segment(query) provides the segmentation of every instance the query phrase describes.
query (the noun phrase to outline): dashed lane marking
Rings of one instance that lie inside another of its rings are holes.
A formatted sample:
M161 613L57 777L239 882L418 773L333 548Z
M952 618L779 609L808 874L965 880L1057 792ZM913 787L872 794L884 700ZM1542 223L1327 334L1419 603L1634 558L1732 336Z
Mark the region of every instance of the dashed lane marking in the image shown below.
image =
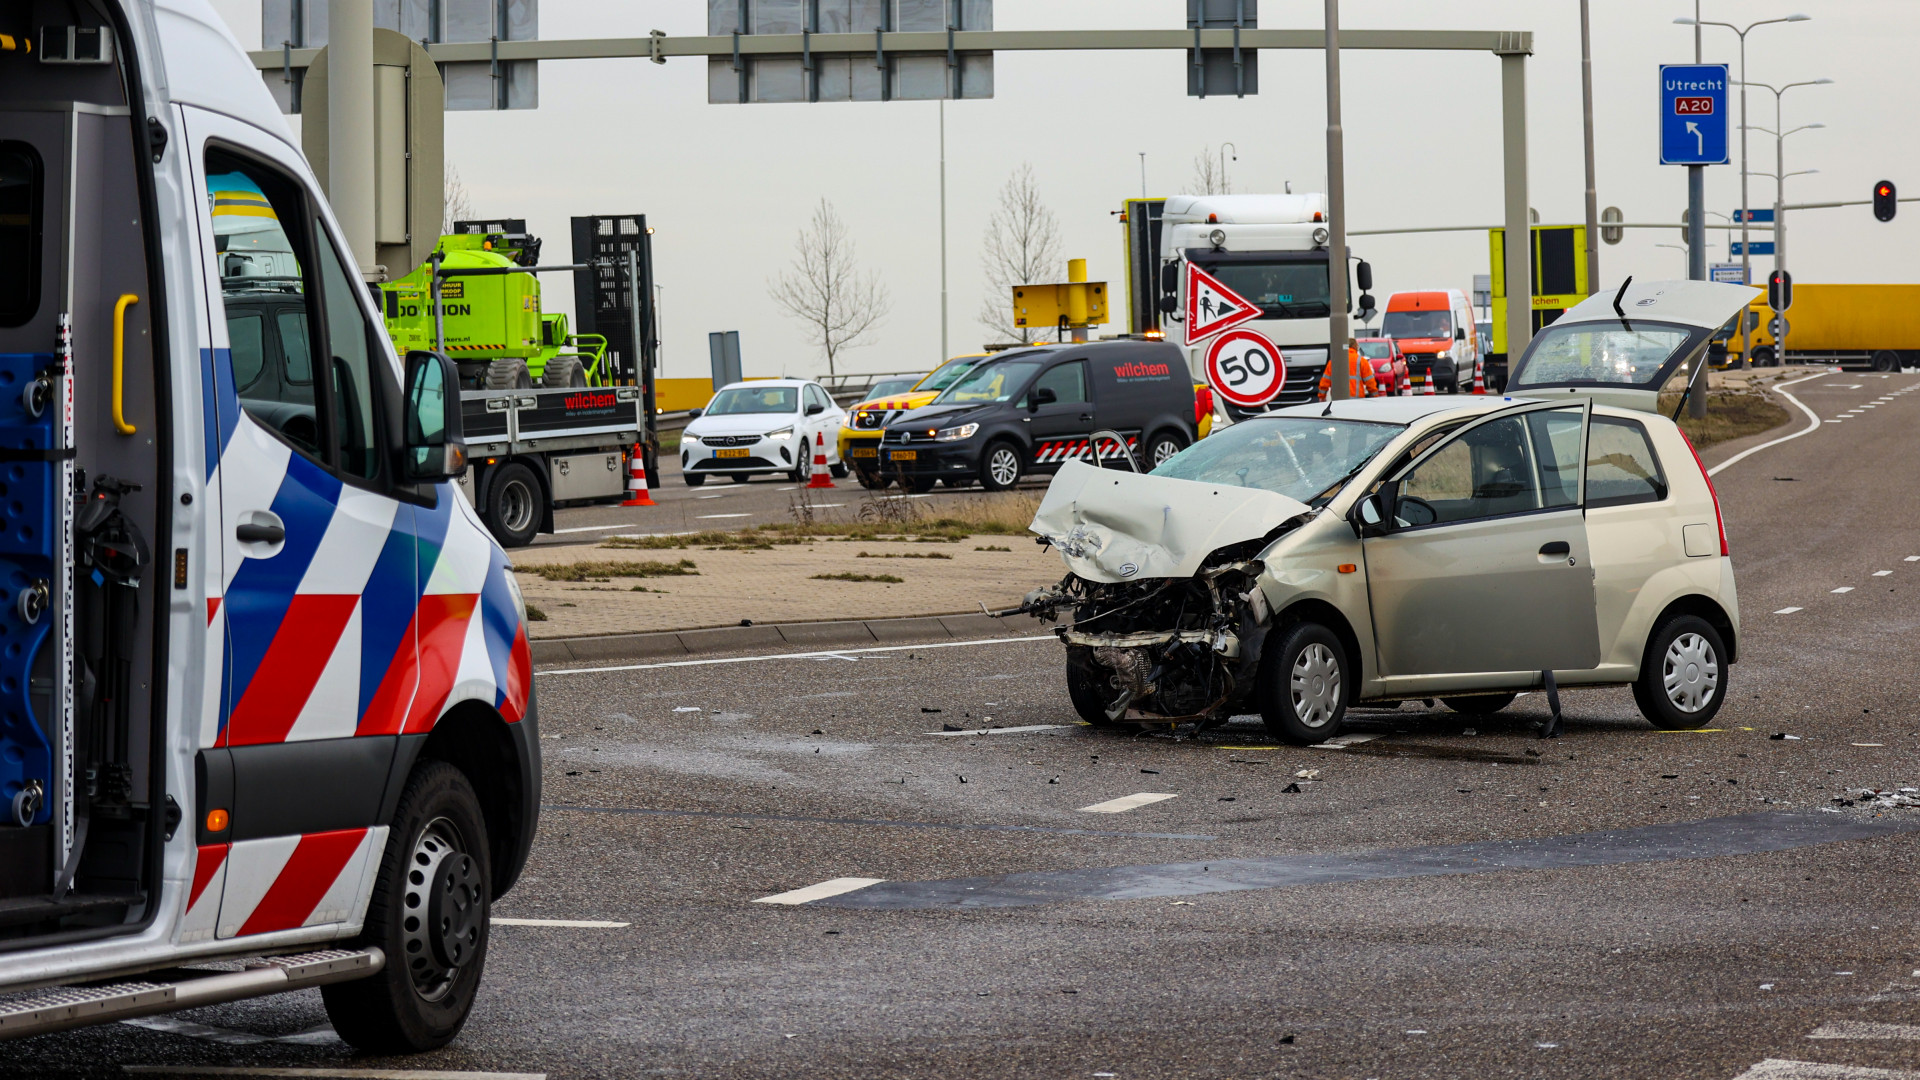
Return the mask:
M618 672L670 668L788 660L844 659L851 656L985 645L1058 641L1053 635L1027 635L1029 636L892 646L882 646L853 649L765 654L747 656L661 662L657 663L540 671L535 673L540 677Z
M1891 570L1881 570L1876 572L1871 576L1880 577L1891 576L1892 572Z
M1785 615L1795 613L1803 610L1803 607L1793 606L1783 608L1772 612L1777 615Z
M701 515L695 516L701 520L728 519L744 518L751 517L752 513L735 513L733 514L715 514Z
M1733 1080L1920 1080L1920 1072L1882 1069L1778 1059L1766 1059L1740 1074Z
M1906 556L1903 561L1908 562L1920 562L1920 555Z
M1760 451L1803 436L1817 429L1822 423L1820 417L1793 395L1785 392L1785 388L1823 377L1824 373L1776 385L1773 389L1799 409L1810 420L1808 426L1800 430L1740 452L1708 470L1709 477L1716 475L1732 465Z
M169 1065L123 1065L122 1069L129 1074L158 1075L261 1077L266 1078L339 1078L343 1080L547 1080L547 1073L530 1073L452 1070L336 1068L313 1067L277 1068L238 1066Z
M946 737L1012 734L1071 728L1082 725L1043 724L1000 728L929 732L924 734Z
M564 928L599 929L625 928L632 924L618 921L511 918L497 916L490 919L491 925Z
M122 1070L143 1076L294 1076L351 1080L547 1080L546 1072L471 1072L462 1068L261 1068L250 1065L121 1065Z
M1844 594L1853 591L1854 587L1848 586L1831 589L1830 593L1837 594Z
M1175 798L1178 794L1142 792L1114 799L1080 808L1080 812L1113 814L1124 812L1144 806Z
M845 877L832 879L799 889L753 900L752 903L784 905L799 905L867 888L882 883L885 879Z
M1215 835L1078 829L1028 825L949 822L933 822L866 818L839 818L738 812L688 811L640 808L549 805L542 806L543 811L564 811L643 816L684 817L707 819L740 820L943 830L999 832L1016 832L1084 836L1151 839L1211 841L1218 839Z

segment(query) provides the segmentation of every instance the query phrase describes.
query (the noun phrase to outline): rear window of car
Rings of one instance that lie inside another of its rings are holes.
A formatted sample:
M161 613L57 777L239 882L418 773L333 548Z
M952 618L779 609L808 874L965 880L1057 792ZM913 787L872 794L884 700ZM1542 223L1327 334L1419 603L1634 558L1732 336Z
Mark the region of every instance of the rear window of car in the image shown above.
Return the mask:
M1668 489L1660 463L1644 427L1636 421L1597 416L1592 421L1589 436L1586 488L1588 506L1593 507L1662 501Z

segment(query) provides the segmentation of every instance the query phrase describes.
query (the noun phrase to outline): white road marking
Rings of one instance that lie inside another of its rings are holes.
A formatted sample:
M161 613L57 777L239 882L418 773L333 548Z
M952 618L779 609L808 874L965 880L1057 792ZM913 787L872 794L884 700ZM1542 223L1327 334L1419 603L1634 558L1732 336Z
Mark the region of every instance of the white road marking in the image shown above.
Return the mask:
M858 654L886 653L967 646L1030 642L1052 642L1057 640L1053 635L1031 635L1019 637L862 648L856 649L791 653L763 654L749 656L661 662L646 664L540 671L535 674L540 677L615 672L781 660L807 660L841 658Z
M489 919L492 925L596 929L624 928L632 925L627 922L596 920L573 920L510 918L496 916Z
M1341 749L1385 737L1385 733L1362 733L1338 736L1320 744L1313 744L1308 748L1323 749Z
M1177 797L1174 793L1137 793L1130 795L1080 808L1080 812L1105 813L1119 813Z
M146 1076L313 1076L346 1080L547 1080L546 1072L469 1072L460 1068L261 1068L250 1065L121 1065L122 1072L137 1072Z
M1781 1059L1766 1059L1739 1075L1733 1080L1920 1080L1920 1072L1881 1069L1807 1062Z
M833 879L795 890L756 899L750 902L762 904L797 905L854 891L882 883L886 879L847 877Z
M1920 562L1920 556L1906 556L1903 561L1910 562Z
M924 734L939 736L949 736L999 735L1071 728L1078 725L1047 725L1032 725L992 729L977 729L969 730L929 732Z
M1844 594L1853 591L1853 587L1848 586L1846 587L1841 587L1831 590L1831 593L1836 594Z
M1802 607L1794 606L1783 608L1772 612L1777 615L1783 615L1795 613L1804 609Z
M1808 426L1798 431L1740 452L1708 470L1708 477L1716 475L1723 470L1757 452L1803 436L1817 429L1822 423L1821 418L1797 398L1785 392L1785 387L1796 385L1824 376L1813 375L1805 378L1779 384L1772 387L1805 414L1810 422Z
M720 519L733 519L751 517L752 513L735 513L733 514L720 514L698 515L697 519L705 520Z
M122 1065L122 1070L127 1073L151 1075L220 1076L287 1078L339 1078L343 1080L547 1080L547 1073L517 1073L482 1071L410 1069L325 1068L321 1067L281 1068L238 1066L162 1065Z
M1891 576L1892 572L1891 570L1880 570L1882 571L1877 571L1871 576L1880 577Z

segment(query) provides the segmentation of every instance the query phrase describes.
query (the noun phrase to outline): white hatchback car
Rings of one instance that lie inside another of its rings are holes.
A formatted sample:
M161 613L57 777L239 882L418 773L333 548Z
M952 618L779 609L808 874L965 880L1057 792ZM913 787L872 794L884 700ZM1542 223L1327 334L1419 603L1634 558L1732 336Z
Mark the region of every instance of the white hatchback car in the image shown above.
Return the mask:
M1032 594L1021 609L1049 619L1066 612L1067 690L1079 714L1094 725L1213 723L1256 709L1276 737L1301 744L1336 736L1350 704L1436 697L1465 714L1495 713L1525 689L1628 684L1646 718L1663 729L1700 728L1724 702L1740 626L1733 572L1716 495L1696 453L1677 426L1657 411L1658 392L1755 293L1747 287L1688 281L1628 285L1587 300L1541 331L1511 372L1508 396L1381 398L1288 408L1246 420L1186 449L1147 475L1069 464L1055 478L1031 527L1061 553L1070 572L1060 584Z
M722 388L687 426L681 440L680 453L684 478L688 486L701 486L709 475L719 473L743 484L756 474L788 474L798 482L807 479L816 450L824 453L833 477L840 478L847 474L838 452L838 434L848 415L816 381L790 379L768 379L732 383Z

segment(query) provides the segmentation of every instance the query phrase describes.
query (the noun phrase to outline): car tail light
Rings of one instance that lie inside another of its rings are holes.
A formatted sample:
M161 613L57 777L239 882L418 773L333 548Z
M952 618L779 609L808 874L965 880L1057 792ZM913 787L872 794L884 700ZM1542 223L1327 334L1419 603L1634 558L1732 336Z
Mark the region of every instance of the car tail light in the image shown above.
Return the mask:
M1200 424L1204 418L1214 412L1214 392L1210 385L1195 388L1194 419L1196 426Z
M1724 521L1716 491L1710 476L1691 440L1681 431L1682 437L1701 472L1703 478L1706 482L1713 501L1720 544L1720 554L1724 557L1729 556L1730 552L1724 525Z

